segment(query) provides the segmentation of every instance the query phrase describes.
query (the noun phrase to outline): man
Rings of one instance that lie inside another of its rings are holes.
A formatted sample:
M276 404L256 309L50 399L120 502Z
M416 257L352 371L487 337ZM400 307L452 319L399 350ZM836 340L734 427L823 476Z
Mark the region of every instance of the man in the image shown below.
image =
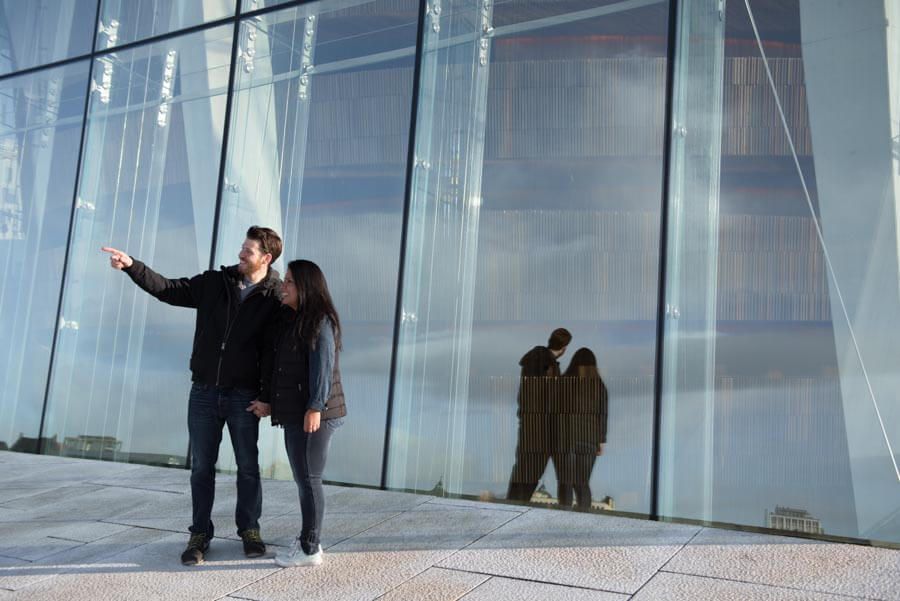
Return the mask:
M215 469L223 428L227 424L237 464L237 498L235 519L246 557L261 557L267 550L259 532L262 497L257 448L259 417L260 359L266 322L274 316L280 305L280 283L277 272L269 267L282 253L282 242L277 233L266 227L252 226L248 230L236 265L208 271L190 278L167 279L126 253L110 247L101 248L110 255L111 268L124 271L138 286L158 299L172 305L196 309L196 320L191 359L192 385L189 397L188 422L191 459L191 486L193 513L190 540L180 559L185 566L201 564L215 532L211 516L215 490Z
M550 378L558 378L561 374L558 360L564 353L572 338L571 333L562 327L552 331L547 346L536 346L523 356L519 363L521 367L520 387L518 397L518 411L519 425L515 464L512 471L507 496L508 500L526 502L530 500L553 452L549 410Z

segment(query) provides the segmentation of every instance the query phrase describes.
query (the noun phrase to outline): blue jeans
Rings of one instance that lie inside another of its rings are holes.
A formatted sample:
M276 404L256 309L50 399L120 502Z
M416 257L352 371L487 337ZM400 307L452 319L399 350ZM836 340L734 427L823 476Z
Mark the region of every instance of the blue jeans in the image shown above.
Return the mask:
M257 391L237 388L219 388L205 384L193 383L189 398L188 424L191 449L191 484L193 515L190 531L195 534L206 533L211 539L215 532L211 517L215 493L215 470L223 427L227 424L237 464L237 500L235 515L238 534L247 529L258 529L262 503L262 496L257 449L259 418L245 410L258 395Z
M324 494L322 479L332 434L343 424L343 417L321 421L320 429L313 433L304 433L302 424L284 424L284 436L286 450L295 481L298 487L302 520L300 539L303 551L308 554L314 553L319 545L321 529L324 515Z

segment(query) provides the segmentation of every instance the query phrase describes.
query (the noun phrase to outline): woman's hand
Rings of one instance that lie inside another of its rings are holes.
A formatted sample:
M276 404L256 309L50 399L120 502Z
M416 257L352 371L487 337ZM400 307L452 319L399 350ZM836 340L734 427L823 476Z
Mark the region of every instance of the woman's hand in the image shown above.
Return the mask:
M307 410L304 420L304 432L309 433L314 433L320 428L321 418L321 411Z
M271 415L271 407L269 403L262 402L257 399L250 403L246 410L247 411L252 413L259 418L262 418Z

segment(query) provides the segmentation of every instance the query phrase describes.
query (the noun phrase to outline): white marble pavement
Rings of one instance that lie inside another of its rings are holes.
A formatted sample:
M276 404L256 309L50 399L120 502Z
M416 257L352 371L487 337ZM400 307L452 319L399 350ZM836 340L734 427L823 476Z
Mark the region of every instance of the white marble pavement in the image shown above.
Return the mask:
M299 527L299 511L294 483L265 480L262 535L270 545L270 557L252 560L243 557L240 541L231 528L235 492L233 476L219 475L214 516L221 537L214 540L203 566L187 568L179 563L190 518L189 474L185 470L0 452L0 599L112 600L137 599L353 600L516 601L535 599L568 601L659 600L828 600L871 599L900 601L900 551L605 516L446 499L356 488L327 487L327 514L324 532L325 564L317 568L281 569L270 559L279 546L287 545Z

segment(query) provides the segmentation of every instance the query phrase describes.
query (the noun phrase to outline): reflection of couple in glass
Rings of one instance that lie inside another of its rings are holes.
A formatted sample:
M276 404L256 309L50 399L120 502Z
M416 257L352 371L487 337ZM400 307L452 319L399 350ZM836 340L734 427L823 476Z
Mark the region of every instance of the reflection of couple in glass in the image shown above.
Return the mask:
M518 402L519 427L515 462L510 479L507 500L529 502L549 460L553 461L558 483L557 495L561 507L572 507L573 493L579 509L588 510L591 505L590 477L597 456L602 455L606 439L608 404L607 389L600 376L594 354L588 348L580 348L575 352L565 373L561 373L559 359L566 351L573 337L568 330L560 328L553 331L546 346L535 346L520 359L521 375Z

